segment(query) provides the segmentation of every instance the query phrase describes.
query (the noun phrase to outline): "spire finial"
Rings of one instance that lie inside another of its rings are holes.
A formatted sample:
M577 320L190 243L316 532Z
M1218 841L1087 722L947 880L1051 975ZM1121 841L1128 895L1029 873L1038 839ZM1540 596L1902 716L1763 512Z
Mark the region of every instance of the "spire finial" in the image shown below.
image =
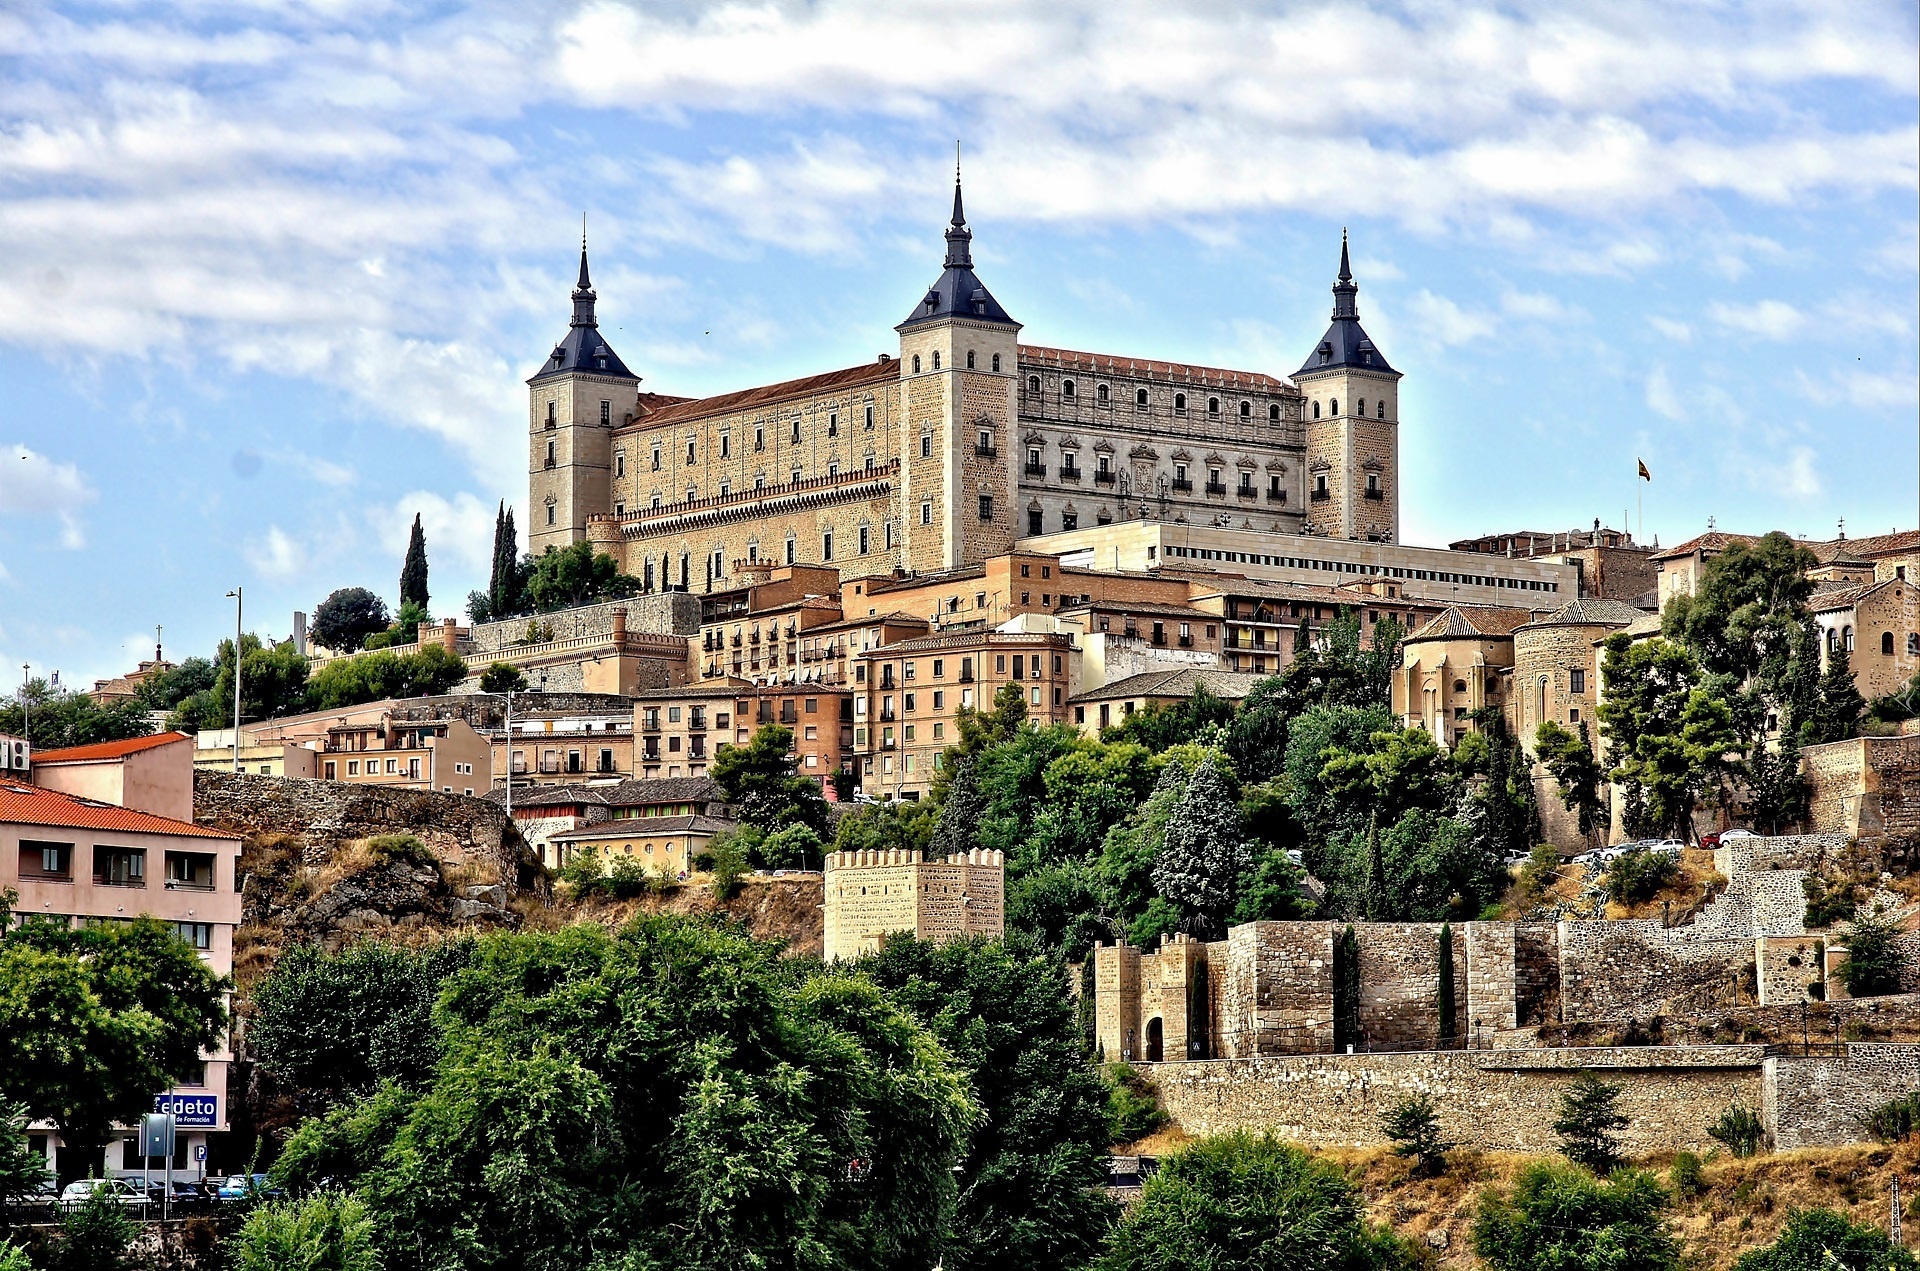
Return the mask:
M587 244L586 215L583 211L582 218L582 242L579 274L577 284L577 291L587 291L591 286L588 268Z
M965 220L962 202L961 183L960 142L956 140L955 192L953 210L950 224L955 227L964 227Z
M1343 226L1342 235L1342 245L1340 265L1338 276L1340 282L1350 282L1352 278L1349 262L1348 241L1348 230Z
M967 229L963 207L960 168L960 143L956 140L956 161L953 209L949 227L945 233L947 248L945 267L972 269L970 250L971 231Z
M1347 230L1343 226L1340 264L1336 282L1332 289L1335 297L1333 316L1335 320L1357 318L1356 296L1358 289L1353 281L1349 261L1348 239Z

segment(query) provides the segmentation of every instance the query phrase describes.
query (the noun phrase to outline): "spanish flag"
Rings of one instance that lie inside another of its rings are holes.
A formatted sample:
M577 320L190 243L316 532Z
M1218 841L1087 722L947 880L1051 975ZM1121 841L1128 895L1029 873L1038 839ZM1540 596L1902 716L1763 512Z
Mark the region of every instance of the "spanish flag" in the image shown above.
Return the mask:
M1637 460L1638 470L1638 477L1651 482L1651 475L1649 470L1643 460Z

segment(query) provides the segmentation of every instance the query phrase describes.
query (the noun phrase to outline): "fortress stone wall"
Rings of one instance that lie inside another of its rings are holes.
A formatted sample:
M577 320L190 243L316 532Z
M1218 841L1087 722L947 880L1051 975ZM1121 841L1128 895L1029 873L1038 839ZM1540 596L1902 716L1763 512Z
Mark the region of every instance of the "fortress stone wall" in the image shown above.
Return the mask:
M1001 852L976 850L938 860L922 859L918 851L906 849L833 852L825 856L824 955L828 961L850 960L877 950L887 934L904 931L925 939L943 940L972 935L998 937L1004 934L1004 859ZM1137 998L1137 988L1124 989Z

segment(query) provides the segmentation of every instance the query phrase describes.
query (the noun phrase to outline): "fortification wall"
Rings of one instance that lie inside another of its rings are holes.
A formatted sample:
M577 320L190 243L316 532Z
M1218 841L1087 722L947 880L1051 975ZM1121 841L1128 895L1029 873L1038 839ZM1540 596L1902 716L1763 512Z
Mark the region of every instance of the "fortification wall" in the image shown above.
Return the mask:
M975 851L935 861L920 860L917 850L889 850L828 853L824 865L824 949L827 960L852 959L877 949L885 935L901 930L935 941L970 935L1000 936L1004 929L1004 865L1001 853Z
M470 633L470 646L462 649L464 653L493 653L511 649L518 645L545 641L528 641L529 624L537 622L543 632L549 628L553 634L545 639L611 638L613 628L612 611L623 607L627 612L626 624L628 632L686 636L700 633L700 599L691 593L674 592L635 596L586 606L474 625Z
M1439 1037L1439 924L1415 923L1356 923L1360 988L1357 1023L1367 1048L1434 1046ZM1457 1021L1460 1017L1459 1005L1465 995L1460 991L1467 962L1465 939L1458 930L1451 932Z
M1765 1060L1761 1111L1777 1150L1858 1142L1863 1136L1858 1119L1877 1105L1920 1089L1920 1045L1902 1044L1849 1044L1843 1056L1770 1058Z
M1357 1055L1280 1056L1149 1065L1140 1070L1159 1088L1165 1107L1183 1129L1195 1135L1241 1130L1270 1131L1297 1143L1328 1146L1375 1146L1385 1142L1379 1123L1384 1110L1402 1096L1424 1092L1436 1102L1446 1135L1465 1146L1494 1150L1552 1151L1558 1141L1551 1128L1561 1093L1584 1067L1624 1087L1619 1106L1633 1119L1624 1137L1630 1153L1713 1147L1706 1129L1732 1101L1761 1106L1763 1048L1755 1046L1429 1052Z
M1465 946L1464 974L1460 978L1458 1026L1463 1034L1478 1029L1508 1029L1516 1026L1518 992L1516 943L1518 934L1513 923L1477 922L1464 925L1460 942ZM1456 975L1461 972L1461 963L1456 959Z
M1333 945L1337 928L1333 923L1256 922L1229 930L1224 968L1210 956L1213 967L1220 969L1213 1054L1234 1056L1331 1050L1333 1043Z
M1561 1014L1564 1021L1642 1018L1712 1005L1728 1005L1737 999L1753 956L1753 938L1708 939L1676 938L1681 929L1666 932L1657 921L1561 921L1558 935Z

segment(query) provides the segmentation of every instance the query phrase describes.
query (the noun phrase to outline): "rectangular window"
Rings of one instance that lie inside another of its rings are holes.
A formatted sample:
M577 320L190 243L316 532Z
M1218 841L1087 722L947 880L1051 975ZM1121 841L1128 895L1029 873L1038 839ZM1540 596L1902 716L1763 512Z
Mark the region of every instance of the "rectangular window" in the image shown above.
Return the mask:
M24 840L20 844L20 877L65 881L72 881L73 844Z
M829 531L822 535L822 557L824 563L833 560L833 533Z
M864 408L864 425L867 430L872 430L875 422L874 413L874 406L871 402L867 402Z
M144 887L145 849L139 849L96 846L94 850L94 881L96 885L135 887Z
M924 526L929 526L932 522L932 505L931 501L923 501L920 506L920 523Z
M861 555L869 554L870 548L870 527L861 526L858 531L858 550Z
M921 456L924 458L930 458L932 453L932 435L929 433L923 433L921 437Z
M944 708L944 690L935 690L933 694L933 709L938 710Z
M1581 669L1570 670L1569 676L1570 680L1569 686L1571 693L1580 694L1585 692L1585 671Z
M329 760L324 763L324 778L328 780L333 780L337 779L337 772L336 761Z
M351 760L347 762L347 776L355 776L359 775L359 761L355 760Z
M993 518L993 499L991 495L981 494L978 499L979 507L978 512L980 521L991 522Z
M599 404L600 408L600 421L603 426L610 426L611 422L611 401L607 400L601 400Z
M183 922L170 923L175 935L197 950L205 951L211 949L212 937L212 924L201 922ZM204 1084L204 1076L200 1082L182 1084Z

